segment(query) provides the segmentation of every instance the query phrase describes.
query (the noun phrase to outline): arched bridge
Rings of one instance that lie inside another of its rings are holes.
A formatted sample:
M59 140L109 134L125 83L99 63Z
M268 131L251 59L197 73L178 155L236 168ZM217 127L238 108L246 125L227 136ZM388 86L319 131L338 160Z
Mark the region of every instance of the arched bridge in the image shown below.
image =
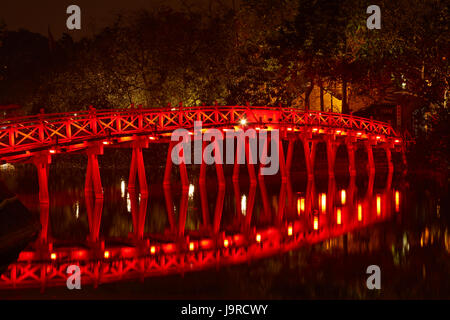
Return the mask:
M303 142L308 174L308 178L312 178L316 145L318 141L326 141L329 176L334 174L334 163L337 146L342 143L346 144L349 157L349 175L356 175L354 151L356 142L363 142L367 149L370 171L375 169L372 151L372 145L380 145L385 149L390 171L393 170L391 150L402 150L403 143L400 137L389 124L381 122L345 114L301 110L292 108L272 107L238 106L180 107L175 108L149 109L99 110L91 109L87 111L53 114L41 114L27 117L7 119L0 122L0 161L4 163L13 162L33 162L38 168L41 202L48 202L48 189L47 184L48 166L54 153L86 152L88 159L86 179L86 191L94 191L96 198L102 198L102 188L97 155L102 154L105 147L129 147L134 149L130 171L129 188L134 188L137 175L141 192L146 195L147 189L142 151L152 143L161 142L170 142L164 183L168 185L172 166L170 155L173 146L170 137L174 129L184 128L191 131L194 127L194 121L201 121L203 128L231 129L240 126L257 130L279 129L281 139L290 141L286 158L280 147L280 170L284 180L289 173L295 139L299 139ZM189 185L185 165L181 163L180 170L183 187ZM216 164L219 182L223 182L222 164ZM256 176L252 165L248 165L251 182L256 182ZM235 164L233 179L238 179L239 165ZM204 178L202 169L200 179Z

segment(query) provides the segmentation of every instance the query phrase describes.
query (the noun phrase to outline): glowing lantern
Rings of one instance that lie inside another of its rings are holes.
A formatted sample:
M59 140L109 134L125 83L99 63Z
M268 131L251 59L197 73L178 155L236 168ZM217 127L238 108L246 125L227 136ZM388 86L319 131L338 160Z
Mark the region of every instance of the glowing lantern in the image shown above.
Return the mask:
M50 257L52 261L53 260L56 260L57 256L56 253L51 253Z
M189 245L189 250L192 251L195 249L194 243L192 242L190 242Z
M340 225L341 225L342 221L341 213L341 209L339 207L337 210L337 224Z
M229 245L229 240L228 239L224 239L224 246L226 249Z
M293 228L291 225L288 227L288 231L286 232L288 232L288 236L292 236L293 234Z
M105 251L104 253L104 257L105 259L109 259L110 257L110 252L109 251Z
M151 254L155 254L156 253L156 249L155 246L151 246L150 248L150 252Z
M360 204L358 204L358 210L357 208L358 212L358 221L362 221L362 205Z
M259 244L261 241L261 235L258 233L256 236L256 240Z

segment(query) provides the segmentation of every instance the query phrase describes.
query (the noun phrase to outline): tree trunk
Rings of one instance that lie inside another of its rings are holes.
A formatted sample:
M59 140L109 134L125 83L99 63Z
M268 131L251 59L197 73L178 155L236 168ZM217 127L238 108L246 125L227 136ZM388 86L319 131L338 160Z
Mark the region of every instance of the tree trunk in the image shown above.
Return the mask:
M347 100L347 81L344 79L342 83L342 113L347 114L349 113L349 110Z
M310 95L312 91L314 86L314 82L311 80L310 84L305 92L305 111L309 111L310 107Z
M324 92L322 82L320 82L320 109L323 113L324 109Z

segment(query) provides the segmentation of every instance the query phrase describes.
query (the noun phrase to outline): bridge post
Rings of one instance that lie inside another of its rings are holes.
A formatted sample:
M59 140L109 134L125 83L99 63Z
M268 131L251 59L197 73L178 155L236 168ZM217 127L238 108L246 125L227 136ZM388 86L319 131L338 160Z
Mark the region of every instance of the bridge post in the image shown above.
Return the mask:
M295 140L291 139L290 138L289 142L287 154L286 159L286 168L285 168L287 176L290 176L290 172L292 164L293 152Z
M223 164L220 160L223 162L223 157L219 154L214 151L214 155L216 171L219 186L225 186L225 178L223 168ZM199 183L204 184L206 180L206 164L203 157L206 144L206 141L202 141L202 155L200 171ZM215 150L219 150L219 153L221 148L219 147L218 142L219 141L215 140L213 142ZM223 146L223 142L222 140L222 144Z
M250 162L251 157L251 153L249 149L249 145L244 138L244 146L243 148L245 153L247 166L249 175L250 177L250 185L256 185L257 182L256 177L254 166ZM239 174L240 164L238 163L238 159L240 159L242 150L239 148L239 144L237 144L235 161L233 169L233 175L232 179L234 182L239 181Z
M216 202L215 210L214 214L213 231L215 234L219 233L223 209L224 200L225 194L225 186L223 185L219 185L219 187Z
M202 216L203 222L203 226L206 230L209 227L210 223L209 214L208 201L207 196L206 185L203 183L199 183L200 193L201 200Z
M332 135L328 135L326 139L327 155L328 171L328 175L329 179L334 178L334 166L336 153L336 149L337 149Z
M94 145L96 146L89 147L86 152L88 158L88 162L86 175L85 186L85 193L88 194L92 193L94 190L95 198L99 199L103 199L103 191L100 174L98 162L98 155L103 153L103 147L99 145Z
M49 203L48 182L48 166L51 162L51 158L50 154L43 153L33 157L33 161L37 169L38 174L39 190L39 199L41 203Z
M97 197L93 198L92 195L87 195L85 199L88 216L89 228L90 233L89 236L90 241L94 243L98 243L99 239L101 219L103 206L103 198L99 198Z
M48 231L49 211L49 203L47 202L41 202L40 205L40 220L42 228L41 227L40 235L40 239L42 243L47 243L48 237Z
M148 200L148 196L144 196L139 200L138 196L134 190L130 190L131 212L132 210L133 224L134 234L137 240L143 240L144 229Z
M368 141L366 141L365 145L368 157L368 163L369 175L373 175L375 172L375 166L373 154L372 142Z
M388 167L388 173L391 174L393 173L393 166L392 155L390 146L386 145L384 148L386 155Z
M307 138L301 138L304 150L304 151L306 166L308 181L310 180L312 181L314 177L314 163L316 147L316 142L312 141L312 145L310 149L310 147L309 142Z
M187 215L188 201L188 189L183 189L180 201L179 219L178 223L178 227L177 236L182 237L184 236Z
M287 180L286 165L286 161L285 159L283 146L282 141L282 140L280 137L279 144L279 165L281 173L282 181L284 184Z
M215 148L214 154L215 160L216 171L218 180L219 188L225 186L225 180L223 168L223 164L219 162L221 161L220 160L224 161L224 159L223 155L221 155L215 152L215 151L219 150L220 153L222 149L222 148L219 147L218 142L217 140L214 140ZM224 141L222 141L222 146L224 145ZM203 159L202 162L203 164Z
M148 196L148 187L146 177L144 162L143 158L142 149L143 145L139 144L140 141L138 141L133 145L132 158L130 168L130 172L128 184L128 190L136 190L136 174L139 180L140 193L144 196Z
M172 160L171 154L176 141L171 141L169 145L166 162L166 164L164 176L164 180L163 184L165 185L169 185L171 184ZM184 150L182 150L182 154L181 156L183 160L180 164L180 174L182 185L183 188L187 188L189 185L189 181L188 179L186 166L184 158Z
M204 153L204 151L206 143L204 140L202 143L202 153L200 170L199 183L200 184L202 185L205 184L206 180L206 164L203 157Z
M172 194L170 185L163 185L166 208L168 216L169 226L170 224L170 231L172 232L176 229L175 222L174 206L173 203Z
M355 149L354 145L352 141L346 140L346 144L348 157L349 163L349 171L350 177L355 177L356 175L356 170L355 153Z

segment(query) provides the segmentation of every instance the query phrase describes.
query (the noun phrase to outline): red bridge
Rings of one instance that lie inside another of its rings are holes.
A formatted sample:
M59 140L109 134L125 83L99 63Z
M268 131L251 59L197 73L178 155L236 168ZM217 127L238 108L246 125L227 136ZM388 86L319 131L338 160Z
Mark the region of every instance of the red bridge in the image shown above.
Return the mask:
M179 128L193 129L195 121L201 121L203 128L217 128L225 130L243 126L257 130L268 129L279 129L281 138L290 141L286 158L282 147L280 150L280 168L283 181L289 175L295 140L301 140L303 144L309 180L313 177L317 142L324 141L327 147L328 175L334 177L334 165L337 147L341 144L346 144L349 160L349 172L351 177L356 174L355 159L355 146L359 143L363 144L367 152L370 172L375 170L372 147L381 147L385 150L390 173L393 169L391 150L403 151L403 143L400 137L389 124L345 114L311 111L305 112L298 109L286 108L238 106L184 107L174 108L154 109L98 110L92 108L88 111L54 114L41 114L34 116L3 120L0 124L0 159L3 163L22 162L33 162L38 169L41 202L48 202L48 166L53 155L61 153L82 152L87 155L86 192L94 192L96 198L102 198L103 194L97 156L103 154L105 148L132 148L133 152L128 189L134 189L137 175L141 193L145 195L148 191L144 168L142 149L153 143L170 143L167 161L164 184L169 184L172 165L170 155L174 144L170 139L172 131ZM187 187L189 183L185 164L180 164L182 186ZM256 184L256 177L253 165L247 164L251 182ZM218 178L220 183L224 182L222 164L216 164ZM238 180L239 165L235 164L233 180ZM205 164L202 162L200 178L203 181Z

